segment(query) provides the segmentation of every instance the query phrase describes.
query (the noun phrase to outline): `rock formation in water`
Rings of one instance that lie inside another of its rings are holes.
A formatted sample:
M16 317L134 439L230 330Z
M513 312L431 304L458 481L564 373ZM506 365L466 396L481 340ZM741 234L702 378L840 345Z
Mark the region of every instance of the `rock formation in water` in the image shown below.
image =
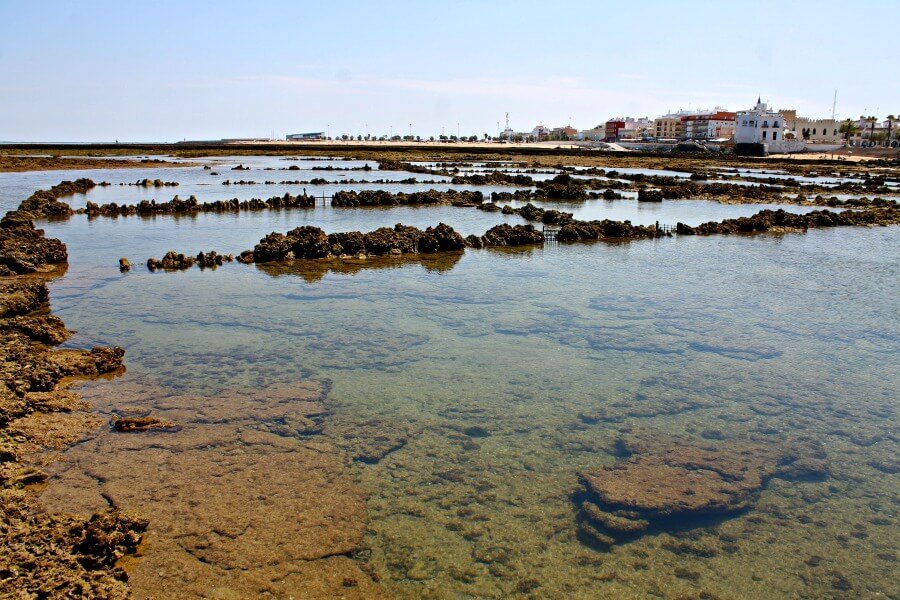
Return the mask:
M556 236L558 241L563 242L593 241L603 239L634 239L664 237L666 234L651 226L632 225L630 221L595 220L591 221L583 221L573 220L562 224Z
M503 246L517 246L539 244L543 243L544 237L542 232L537 230L531 225L511 225L503 223L490 228L482 237L470 236L467 240L469 245L476 248Z
M662 191L645 188L638 189L638 202L663 202L663 195Z
M208 268L214 268L222 265L226 262L232 262L235 257L231 254L220 254L213 250L213 251L204 252L202 251L197 254L195 258L196 263L201 269Z
M131 215L148 216L162 214L178 215L182 214L235 212L264 210L268 209L311 208L315 206L315 198L304 194L295 196L287 193L282 196L275 196L265 200L255 198L241 201L236 198L232 199L201 203L196 197L192 196L185 200L175 196L171 201L158 203L154 200L144 200L136 204L131 205L112 203L101 205L88 201L85 209L78 209L92 218L100 216L113 217Z
M751 508L768 480L773 477L792 479L822 477L827 474L827 458L819 443L810 440L792 441L775 446L751 441L739 441L710 443L646 434L619 441L620 452L627 457L612 465L585 470L579 474L584 493L580 495L579 530L592 543L609 546L632 539L651 530L680 529Z
M48 265L65 263L67 259L67 248L60 240L44 237L43 229L35 229L29 212L14 211L6 214L0 221L0 276L33 273Z
M261 240L254 248L241 254L240 261L261 263L289 259L315 259L359 255L376 256L442 252L463 250L465 243L464 239L448 225L442 223L435 227L430 227L423 231L417 228L398 224L393 228L380 228L368 233L350 232L327 234L319 228L311 226L299 227L285 234L273 232Z
M72 181L64 181L52 187L48 190L39 190L19 205L18 212L29 213L32 218L60 216L65 218L74 213L69 205L59 201L59 198L80 193L83 194L96 186L92 180L85 178Z
M154 187L176 187L180 185L178 182L171 181L164 181L157 178L153 180L146 178L132 183L119 183L120 186Z
M331 206L339 207L381 206L450 204L456 206L475 206L481 204L484 200L483 193L476 191L461 191L449 190L443 192L431 189L427 191L406 193L395 193L379 190L347 191L338 191L332 196Z
M819 228L847 226L900 224L900 209L893 206L881 208L875 208L867 210L849 210L838 213L826 210L812 212L804 214L797 214L780 210L763 210L750 217L743 217L716 222L708 222L694 227L678 222L676 232L681 235L697 235L753 233L775 230L805 230L809 228Z

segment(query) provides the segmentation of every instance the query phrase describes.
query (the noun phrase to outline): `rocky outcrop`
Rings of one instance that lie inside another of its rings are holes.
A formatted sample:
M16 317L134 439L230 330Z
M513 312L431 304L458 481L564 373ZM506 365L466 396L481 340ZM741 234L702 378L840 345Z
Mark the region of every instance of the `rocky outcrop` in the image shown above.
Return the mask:
M629 221L596 220L592 221L581 221L573 220L563 224L557 234L557 241L564 242L593 241L603 239L635 239L660 237L667 235L658 231L655 227L634 225Z
M204 252L202 251L195 256L196 263L201 269L208 268L214 268L222 265L227 262L233 262L234 258L233 254L219 254L215 251Z
M442 223L435 227L430 227L423 231L417 228L398 224L393 228L380 228L368 233L346 232L327 234L319 228L310 226L299 227L285 234L274 232L262 239L254 248L241 254L240 261L261 263L289 259L318 259L352 255L357 256L361 255L376 256L457 251L464 248L465 240L449 226Z
M451 183L457 185L461 184L468 185L506 185L533 186L536 182L531 176L522 174L509 174L496 171L492 171L487 173L479 173L467 175L456 175L452 177Z
M484 235L479 238L470 240L469 245L473 247L520 246L524 245L543 244L544 239L543 233L537 230L531 225L511 225L504 223L489 229Z
M519 215L526 220L540 222L551 225L560 225L573 220L573 214L559 211L551 209L547 210L529 203L522 207L509 210L510 213ZM502 212L506 212L506 206Z
M185 270L191 268L195 262L195 257L173 251L169 251L164 255L162 259L150 258L146 262L148 270L153 271L158 269L171 270Z
M638 202L663 202L663 195L662 191L658 190L650 189L646 188L642 188L638 190Z
M78 210L92 218L101 216L112 217L132 215L146 216L164 214L224 213L273 209L310 208L315 207L315 198L304 194L295 196L287 193L282 196L275 196L265 200L257 199L243 200L233 199L201 203L194 195L185 200L175 196L171 201L158 203L154 200L145 200L133 205L121 205L114 203L99 205L88 201L86 208Z
M460 192L453 190L441 192L433 189L428 191L407 193L393 193L381 190L345 191L338 191L332 196L331 206L338 207L382 206L450 204L456 206L475 206L481 204L484 200L483 193L475 191L464 191Z
M609 546L629 540L652 530L675 530L693 526L702 521L723 517L752 507L768 480L773 477L795 479L824 477L828 474L827 458L819 443L808 440L793 440L774 445L751 441L719 442L715 444L646 433L619 441L618 450L626 457L611 465L586 470L578 474L584 491L578 496L580 533L592 544Z
M124 599L131 597L127 585L127 574L115 563L124 555L134 553L147 527L147 521L116 510L98 512L89 519L59 514L48 514L40 510L28 491L3 489L0 507L0 561L14 571L0 580L0 596L12 598L19 597L61 598L68 597Z
M83 194L97 185L91 179L83 178L72 181L64 181L52 187L48 190L39 190L20 204L18 211L30 214L31 218L52 217L69 217L73 212L69 205L59 201L59 198L79 193Z
M174 187L179 186L179 182L169 181L164 181L157 178L153 180L146 178L132 183L123 183L119 185L122 185L144 187Z
M30 213L21 211L14 211L9 213L0 220L0 276L15 274L33 273L49 265L63 263L67 261L67 248L60 240L45 238L43 230L34 228Z
M537 189L534 193L535 197L542 198L568 200L584 200L588 199L586 180L576 179L567 173L563 173L549 180L536 182Z
M47 475L32 466L35 456L47 447L60 448L79 439L97 423L93 417L84 413L64 415L84 406L79 397L62 386L66 378L92 378L122 369L123 349L107 348L53 350L51 346L65 340L70 335L61 320L50 313L49 295L44 279L51 276L49 265L66 262L66 247L59 240L45 239L43 231L34 228L31 217L67 213L54 204L59 194L83 192L94 185L88 180L58 185L49 193L37 193L0 221L0 334L0 524L0 563L7 572L0 579L0 597L85 597L128 598L125 573L115 564L124 554L133 553L148 523L115 510L101 509L89 519L48 513L40 508L32 493L22 486L43 481ZM39 273L25 278L18 275L25 273Z
M848 226L900 224L900 209L891 206L858 211L849 210L838 213L826 210L812 212L805 214L797 214L780 210L763 210L750 217L743 217L716 222L708 222L695 227L681 223L677 223L676 232L681 235L701 235L747 233L755 233L773 230L803 230L814 228Z

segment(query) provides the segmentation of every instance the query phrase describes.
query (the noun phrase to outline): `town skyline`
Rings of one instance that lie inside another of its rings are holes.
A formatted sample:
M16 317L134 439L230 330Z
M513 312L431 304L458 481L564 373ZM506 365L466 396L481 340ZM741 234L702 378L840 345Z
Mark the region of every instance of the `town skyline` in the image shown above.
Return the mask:
M509 111L513 129L571 124L590 128L613 116L653 116L680 109L726 107L731 111L750 107L759 95L775 108L790 107L812 117L829 118L836 87L838 118L888 114L900 92L900 83L888 75L900 56L895 45L837 39L846 29L847 7L838 2L755 3L752 11L741 5L690 2L676 7L653 1L598 6L588 2L562 2L550 13L538 2L461 3L453 9L391 1L374 13L349 2L338 18L324 7L273 1L248 11L238 3L161 3L122 6L108 1L83 5L49 1L27 3L0 2L0 105L4 106L0 141L169 141L231 137L265 137L303 131L330 130L331 135L399 132L425 136L456 133L495 134ZM877 14L879 3L862 1L853 7L860 14ZM45 52L32 53L30 39L37 30ZM700 18L703 28L688 34L687 26Z

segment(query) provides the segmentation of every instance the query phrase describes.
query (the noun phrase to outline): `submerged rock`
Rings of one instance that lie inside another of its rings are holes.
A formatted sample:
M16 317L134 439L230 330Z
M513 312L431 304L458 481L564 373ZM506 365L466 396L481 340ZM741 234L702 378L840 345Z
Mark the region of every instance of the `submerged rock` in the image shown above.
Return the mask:
M113 426L116 431L121 432L171 431L176 431L179 429L174 423L148 416L140 416L136 417L126 417L118 418L113 421Z
M621 440L620 449L628 457L613 465L585 470L579 475L584 491L580 504L579 530L595 543L607 546L631 539L649 530L681 529L711 518L720 517L750 508L755 503L760 491L771 477L794 479L806 477L821 477L827 474L826 456L818 442L794 441L777 446L741 441L712 444L674 438L647 437Z
M328 412L320 403L329 389L325 382L297 382L261 388L222 390L212 396L174 396L167 391L136 383L93 386L92 404L122 414L132 412L120 403L140 400L140 406L150 407L157 419L178 423L181 427L164 435L116 434L98 436L70 450L71 460L58 466L52 484L42 494L42 503L51 509L90 510L112 503L132 507L151 520L154 541L141 549L141 558L129 564L129 584L137 597L193 598L198 597L254 598L260 597L381 598L385 594L353 557L365 553L366 508L364 491L356 484L341 453L309 427L309 422L320 421ZM97 476L85 486L84 467Z

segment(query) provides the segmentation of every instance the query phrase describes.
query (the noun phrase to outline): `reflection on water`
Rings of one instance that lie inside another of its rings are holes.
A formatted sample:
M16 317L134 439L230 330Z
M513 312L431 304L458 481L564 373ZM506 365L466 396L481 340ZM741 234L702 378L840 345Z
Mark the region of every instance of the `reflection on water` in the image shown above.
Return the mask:
M896 228L818 230L803 234L660 239L621 244L551 245L518 251L475 251L411 261L317 262L275 266L227 265L214 271L119 274L114 267L117 256L158 254L161 247L219 246L213 239L236 240L247 248L268 229L287 230L288 224L234 217L207 221L201 215L187 229L174 219L72 221L47 228L69 244L73 257L68 274L50 286L54 310L78 333L70 344L113 343L125 346L128 374L104 386L111 397L148 385L170 394L167 409L189 420L199 404L189 394L225 399L234 422L257 429L267 417L235 391L306 379L332 381L324 403L333 415L320 433L295 432L296 440L327 440L355 458L351 468L368 497L367 559L389 591L401 597L739 598L897 597L898 393L900 386L900 252ZM770 480L748 510L697 528L651 533L601 552L578 538L578 472L618 461L620 437L640 431L712 444L725 451L744 439L772 448L798 435L820 440L830 461L830 475L820 481ZM71 451L79 465L100 475L120 442L107 435L88 449ZM406 219L393 211L330 211L350 228L365 230ZM449 207L421 209L421 226L457 214L482 231L502 216ZM159 453L152 436L128 438L133 452ZM155 501L127 493L128 501L165 519ZM300 220L297 211L258 219ZM255 469L279 468L284 457ZM272 485L292 485L280 475Z
M325 275L330 273L354 275L366 270L397 269L413 264L421 265L427 272L442 273L450 271L461 259L463 253L441 253L437 254L412 254L397 256L354 258L343 258L293 261L284 263L261 263L255 265L257 269L273 277L288 276L298 276L308 283L314 283L322 280Z

